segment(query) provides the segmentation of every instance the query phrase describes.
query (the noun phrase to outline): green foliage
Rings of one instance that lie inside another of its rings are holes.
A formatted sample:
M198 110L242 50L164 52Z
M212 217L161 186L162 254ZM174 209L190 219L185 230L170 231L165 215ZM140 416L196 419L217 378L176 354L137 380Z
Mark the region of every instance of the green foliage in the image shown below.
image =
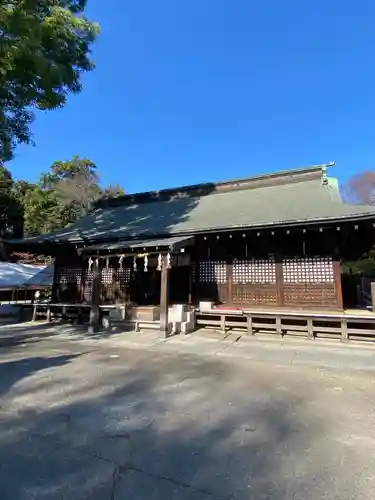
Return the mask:
M91 45L100 31L98 25L89 21L83 16L86 0L0 0L0 163L10 159L17 143L29 143L31 139L29 128L34 116L33 109L50 110L63 106L66 102L69 93L81 92L81 73L93 69L93 64L89 57Z
M9 237L21 237L23 233L23 207L20 199L15 192L15 184L9 171L0 165L0 238Z
M17 224L21 219L21 233L22 231L22 221L25 235L33 235L45 233L60 229L76 221L90 210L92 202L103 196L107 198L123 195L125 190L120 186L109 186L103 189L99 185L99 177L95 163L88 159L75 156L71 160L54 162L47 173L42 174L37 185L21 181L14 182L11 178L10 172L4 168L0 172L0 187L2 179L8 196L0 207L0 222L2 213L7 213L3 207L11 206L10 200L14 200L18 209L12 216ZM19 235L19 231L8 232L9 236ZM4 226L10 226L9 221Z
M107 199L121 196L125 195L125 192L123 188L119 185L110 185L102 190L101 189L100 198L104 198Z
M68 181L77 176L86 176L92 179L93 182L98 182L97 168L94 162L86 158L81 158L76 154L71 160L63 161L57 161L52 164L48 173L42 174L39 183L41 187L50 189L55 188L57 183L60 181Z
M23 201L24 215L24 224L25 233L29 235L41 234L58 229L61 224L60 215L60 207L57 199L53 192L48 190L44 190L39 187L36 187L32 190L28 191Z

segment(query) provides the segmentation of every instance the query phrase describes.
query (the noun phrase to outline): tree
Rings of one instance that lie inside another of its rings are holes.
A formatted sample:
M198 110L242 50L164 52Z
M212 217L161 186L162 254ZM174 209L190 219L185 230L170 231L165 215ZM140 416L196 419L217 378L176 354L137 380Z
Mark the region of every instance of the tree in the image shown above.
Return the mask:
M23 206L25 198L28 192L34 190L36 187L36 185L28 182L26 181L21 180L17 181L13 181L12 186L12 191L13 195L18 202Z
M45 233L64 227L61 222L61 207L53 191L48 190L44 190L39 187L35 187L34 189L27 192L23 200L24 220L25 232L28 235L35 235Z
M375 205L375 171L364 171L353 176L348 182L344 189L344 196L346 200L354 203L367 204Z
M80 92L82 88L80 78L83 72L92 70L94 66L89 57L91 45L99 33L98 25L87 20L83 15L87 0L0 0L0 164L10 159L17 143L31 143L30 125L34 118L33 109L50 110L63 106L66 102L68 94Z
M0 165L0 238L22 237L23 233L23 209L22 204L19 199L15 196L14 189L14 183L10 171Z
M99 179L96 165L90 160L86 158L81 158L76 155L71 160L55 162L50 168L50 173L42 175L41 182L41 186L45 189L54 190L58 199L64 209L67 218L66 223L73 222L78 218L86 214L89 209L91 204L100 194Z
M71 160L60 161L56 161L52 164L48 173L42 174L39 183L43 189L48 189L55 188L58 181L71 180L74 176L79 175L89 176L93 178L98 182L97 165L87 158L81 158L77 155L74 155Z
M101 188L95 163L86 158L81 158L76 155L70 160L54 162L47 173L42 174L37 185L31 184L22 180L14 181L9 171L3 167L0 167L0 237L22 236L23 227L26 235L34 235L46 233L63 228L75 222L89 211L93 201L101 197L109 198L124 195L123 187L117 185Z
M113 198L126 195L124 190L121 186L117 184L118 185L110 185L100 191L100 198L104 198L106 199Z

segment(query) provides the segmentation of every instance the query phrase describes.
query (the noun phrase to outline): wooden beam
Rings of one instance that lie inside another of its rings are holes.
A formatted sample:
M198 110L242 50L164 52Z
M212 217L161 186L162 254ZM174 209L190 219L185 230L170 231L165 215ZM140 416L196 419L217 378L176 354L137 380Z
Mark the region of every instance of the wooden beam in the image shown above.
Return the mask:
M169 309L169 281L170 275L168 267L168 259L165 253L162 257L161 281L160 300L160 330L164 335L166 339L169 334L168 307Z

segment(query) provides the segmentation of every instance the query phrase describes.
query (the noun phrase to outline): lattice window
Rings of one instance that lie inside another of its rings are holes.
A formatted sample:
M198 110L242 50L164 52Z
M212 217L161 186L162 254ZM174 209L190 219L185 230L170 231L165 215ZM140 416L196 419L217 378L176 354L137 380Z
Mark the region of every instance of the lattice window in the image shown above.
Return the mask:
M276 291L268 290L264 290L260 287L255 290L246 289L238 289L234 291L233 298L233 303L237 305L276 305L277 299Z
M57 272L56 273L56 283L58 284L62 284L75 283L80 284L81 282L81 273L82 271L80 267L65 267L63 268L58 268Z
M101 271L101 300L104 302L109 302L113 301L113 275L114 271L113 268L109 267L107 268L103 268Z
M123 267L125 268L118 268L117 271L117 281L122 281L125 283L129 283L131 278L131 269L127 267Z
M284 286L284 305L294 305L298 304L305 305L324 305L328 307L337 305L337 296L334 284L319 284L305 283L303 284L288 284Z
M276 273L275 262L272 259L268 260L245 260L234 261L233 266L233 284L246 284L250 283L259 284L272 284L276 283Z
M85 271L84 280L84 300L88 302L91 300L92 291L93 285L93 280L94 274L92 270L88 271L88 270Z
M225 261L206 261L204 262L200 262L197 270L199 282L204 283L227 283L227 266Z
M111 285L113 281L113 269L111 268L103 268L101 272L101 280L104 285Z
M283 261L283 277L284 283L334 283L334 270L332 258L309 258L307 259L287 259Z

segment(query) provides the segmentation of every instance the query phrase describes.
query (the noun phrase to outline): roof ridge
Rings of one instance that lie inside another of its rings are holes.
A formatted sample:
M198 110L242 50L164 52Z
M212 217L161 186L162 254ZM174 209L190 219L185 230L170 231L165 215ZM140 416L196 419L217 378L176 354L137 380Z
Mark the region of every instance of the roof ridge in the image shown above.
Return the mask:
M310 172L325 171L327 168L335 165L335 162L331 162L324 164L319 164L292 169L288 170L284 170L267 173L254 175L255 176L237 178L230 180L217 182L216 185L239 182L261 180L265 179L283 177L293 175L305 174Z
M307 176L312 177L315 173L317 178L323 179L327 168L335 165L334 161L329 163L313 165L289 170L280 171L224 181L203 183L143 192L123 195L112 199L100 199L93 203L93 209L104 208L111 208L129 203L144 203L177 197L202 196L216 192L224 192L241 189L248 189L252 187L264 187L273 181L285 181L281 183L302 181Z

